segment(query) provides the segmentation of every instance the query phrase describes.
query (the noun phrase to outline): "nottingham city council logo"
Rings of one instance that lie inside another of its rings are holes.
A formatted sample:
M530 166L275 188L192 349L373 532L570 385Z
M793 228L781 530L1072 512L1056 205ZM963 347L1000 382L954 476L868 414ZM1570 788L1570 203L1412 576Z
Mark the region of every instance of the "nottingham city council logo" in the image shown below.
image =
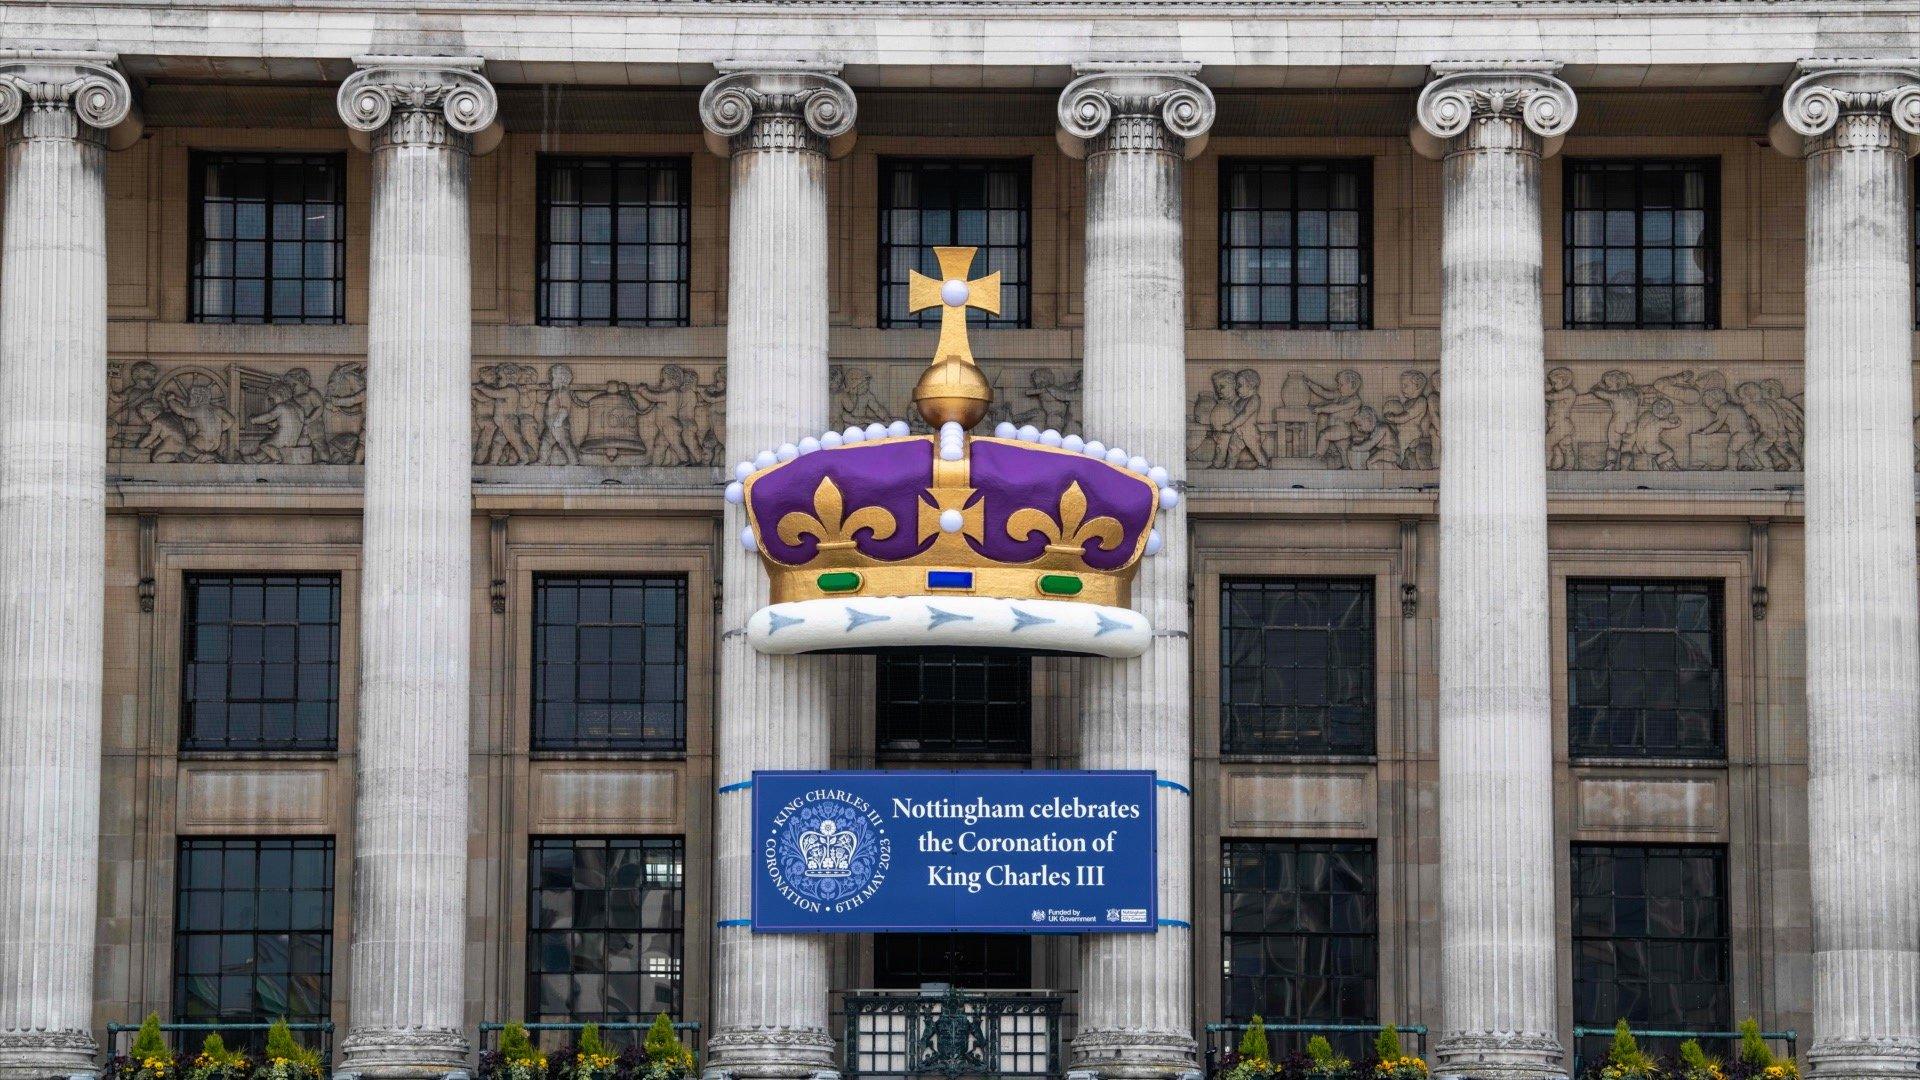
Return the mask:
M891 862L891 841L884 833L881 815L859 796L837 788L814 789L787 802L775 815L763 849L765 869L780 896L808 912L848 912L872 898L883 885Z

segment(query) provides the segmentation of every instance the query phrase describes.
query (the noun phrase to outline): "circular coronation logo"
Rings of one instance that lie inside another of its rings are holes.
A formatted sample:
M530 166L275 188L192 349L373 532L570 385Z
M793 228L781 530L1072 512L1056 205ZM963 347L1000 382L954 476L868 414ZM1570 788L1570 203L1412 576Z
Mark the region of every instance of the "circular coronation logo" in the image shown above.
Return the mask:
M763 848L764 867L779 895L803 910L816 913L845 913L858 907L877 894L891 865L891 842L883 829L881 815L863 798L838 788L814 789L785 803L775 815Z

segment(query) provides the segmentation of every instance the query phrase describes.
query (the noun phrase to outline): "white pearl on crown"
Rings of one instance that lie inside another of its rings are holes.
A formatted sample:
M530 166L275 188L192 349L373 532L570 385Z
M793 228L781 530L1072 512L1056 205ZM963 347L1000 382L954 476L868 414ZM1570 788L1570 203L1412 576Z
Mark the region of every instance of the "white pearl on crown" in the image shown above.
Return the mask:
M748 552L752 552L757 550L757 543L752 529L749 527L742 529L739 538L743 549Z
M1076 434L1070 434L1063 437L1060 442L1060 448L1072 453L1083 453L1086 445L1082 437Z
M819 444L822 448L831 449L840 447L844 441L839 431L828 431L823 433L819 440Z
M907 421L903 420L895 420L888 425L887 430L887 434L892 437L904 437L910 434L910 427Z
M770 450L763 450L758 454L754 460L754 464L759 468L763 469L778 463L779 460L774 452Z
M995 438L1009 439L1014 438L1017 432L1017 427L1010 422L1002 421L995 426L994 433Z
M1048 429L1040 433L1039 438L1041 444L1051 447L1060 447L1064 441L1059 431Z
M799 454L804 455L814 453L822 448L821 440L812 436L808 436L801 439L798 445Z
M1177 506L1180 500L1180 493L1176 488L1170 486L1161 488L1160 495L1160 508L1169 510Z
M1156 485L1164 487L1169 483L1170 475L1166 468L1159 466L1153 466L1148 471L1148 476Z
M1144 551L1147 556L1158 555L1163 548L1164 542L1160 532L1156 529L1150 531L1147 538Z
M725 490L725 498L728 503L738 505L744 501L744 485L737 480L728 484Z
M968 301L970 291L966 282L959 279L948 279L941 285L941 299L946 306L953 307L960 307Z
M948 533L956 533L960 531L965 523L962 513L956 509L947 509L942 511L939 517L939 523L942 530Z
M842 444L855 444L864 441L866 437L865 430L857 426L849 426L842 434Z
M888 426L875 422L869 424L864 431L867 439L874 440L880 439L887 436L888 432Z
M798 456L800 451L794 443L783 443L775 451L776 459L781 462L791 461Z
M1108 448L1102 443L1096 440L1085 443L1081 452L1090 457L1104 459Z

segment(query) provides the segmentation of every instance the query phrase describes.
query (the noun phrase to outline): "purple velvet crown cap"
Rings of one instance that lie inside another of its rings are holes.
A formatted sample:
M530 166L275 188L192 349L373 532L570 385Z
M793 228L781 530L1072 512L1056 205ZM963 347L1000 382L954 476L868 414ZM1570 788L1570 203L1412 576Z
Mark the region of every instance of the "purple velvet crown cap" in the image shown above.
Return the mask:
M1081 557L1090 571L1111 572L1130 566L1142 553L1159 505L1158 487L1149 477L1079 453L1034 443L991 437L973 437L966 442L969 496L964 505L970 516L978 507L981 529L965 541L979 557L996 564L1021 565L1039 560L1050 543L1071 543L1080 526L1092 524L1080 536ZM744 480L744 503L763 558L786 567L804 567L818 555L822 532L837 534L865 558L883 563L913 559L934 547L938 536L920 537L921 507L935 507L936 436L910 436L874 440L805 454L754 472ZM1034 528L1035 515L1023 515L1019 527L1009 527L1023 509L1046 516L1060 540ZM781 535L790 514L819 523ZM840 505L822 504L822 480L829 480ZM1069 491L1076 484L1085 504L1076 521Z

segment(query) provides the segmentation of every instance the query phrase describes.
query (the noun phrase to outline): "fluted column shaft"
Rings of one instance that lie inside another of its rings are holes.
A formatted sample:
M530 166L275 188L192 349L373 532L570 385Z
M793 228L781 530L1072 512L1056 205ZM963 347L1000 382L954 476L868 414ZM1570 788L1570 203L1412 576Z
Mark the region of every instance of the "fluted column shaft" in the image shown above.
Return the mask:
M72 62L0 60L0 123L6 123L4 256L0 258L0 844L0 1078L39 1078L91 1072L96 1052L91 1030L99 823L103 629L107 279L104 128L126 116L131 100L126 82L101 59Z
M494 95L473 64L366 62L339 91L340 113L352 128L370 134L373 159L361 619L359 738L354 847L354 918L346 1070L372 1076L440 1076L463 1066L467 865L471 557L469 163L473 132L491 122Z
M1920 72L1804 69L1782 104L1785 118L1803 137L1797 150L1806 156L1806 592L1809 836L1814 932L1814 1037L1808 1057L1816 1078L1912 1075L1920 1065L1920 745L1920 596L1916 595L1908 156L1920 121Z
M829 140L849 134L855 107L851 90L825 69L727 71L702 94L701 111L711 147L730 156L726 435L729 460L750 460L759 452L825 429L828 422L828 239L826 175ZM827 670L819 657L763 655L750 647L744 630L750 614L768 602L768 581L758 559L737 540L746 524L743 508L727 505L725 514L716 773L719 785L714 867L715 944L709 1070L739 1077L790 1077L834 1073L834 1043L828 1032L829 940L822 935L754 934L750 928L752 868L751 777L755 770L828 768L830 761L831 723Z
M1214 115L1211 93L1187 72L1117 70L1085 74L1065 88L1059 106L1063 146L1086 157L1086 213L1084 398L1087 435L1185 474L1185 332L1182 189L1183 160L1199 148ZM1133 586L1133 605L1149 618L1155 634L1146 653L1137 659L1082 659L1081 765L1090 769L1149 769L1157 773L1159 927L1154 934L1092 934L1080 938L1079 1030L1073 1044L1073 1067L1106 1076L1176 1076L1195 1069L1192 930L1190 659L1185 508L1177 506L1160 514L1161 554L1143 561Z
M1443 927L1443 1025L1436 1062L1442 1075L1494 1078L1565 1075L1557 1034L1555 944L1552 728L1542 330L1540 168L1544 139L1556 137L1573 121L1573 95L1546 69L1441 70L1420 99L1418 120L1428 150L1443 153L1441 371L1444 377L1439 505L1440 860Z

